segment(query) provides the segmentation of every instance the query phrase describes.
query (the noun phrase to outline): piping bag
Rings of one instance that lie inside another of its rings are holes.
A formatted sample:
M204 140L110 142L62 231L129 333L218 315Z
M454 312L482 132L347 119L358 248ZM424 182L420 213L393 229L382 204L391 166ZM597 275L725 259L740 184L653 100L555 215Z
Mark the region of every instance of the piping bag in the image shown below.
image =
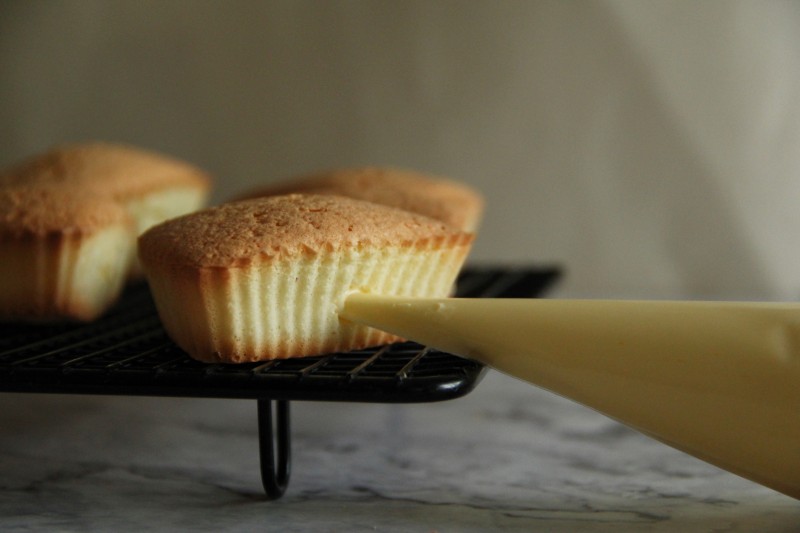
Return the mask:
M570 300L546 299L422 299L351 293L338 313L341 318L380 329L437 349L476 360L503 373L513 376L585 405L662 442L743 477L800 500L800 305L783 303Z

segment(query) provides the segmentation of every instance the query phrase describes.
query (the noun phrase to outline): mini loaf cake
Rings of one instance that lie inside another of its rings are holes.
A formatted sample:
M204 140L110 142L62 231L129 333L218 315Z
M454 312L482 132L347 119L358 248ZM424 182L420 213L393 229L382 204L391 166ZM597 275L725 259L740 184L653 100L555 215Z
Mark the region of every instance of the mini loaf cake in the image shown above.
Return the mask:
M395 336L338 319L337 311L350 291L413 296L446 296L470 249L473 235L426 217L381 205L338 196L293 194L229 203L174 219L148 230L139 240L139 254L163 324L174 341L194 358L208 362L246 362L311 355L357 349L398 341Z
M0 281L0 319L45 320L71 319L91 320L107 309L116 299L126 279L140 275L135 253L137 236L155 223L203 207L208 196L211 181L203 172L185 163L167 157L125 146L99 143L58 147L28 159L0 173L0 271L4 279Z
M5 319L50 320L65 318L88 321L98 316L116 299L128 274L134 249L131 244L136 238L135 226L129 213L120 205L93 194L69 188L62 190L33 186L0 188L0 317Z
M483 210L483 198L477 191L461 183L452 180L394 168L366 167L331 171L300 177L287 182L259 188L242 195L240 199L292 193L336 194L407 210L436 219L466 231L475 232L479 225Z

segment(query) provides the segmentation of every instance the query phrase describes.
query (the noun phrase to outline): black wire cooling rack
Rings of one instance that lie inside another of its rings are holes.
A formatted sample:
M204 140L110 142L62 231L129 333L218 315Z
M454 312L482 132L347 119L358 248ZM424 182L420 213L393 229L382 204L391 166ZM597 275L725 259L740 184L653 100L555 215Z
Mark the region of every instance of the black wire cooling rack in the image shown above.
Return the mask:
M269 499L280 498L288 485L291 457L289 402L293 400L394 403L412 403L438 401L461 397L474 389L486 369L478 363L409 342L358 351L321 356L234 365L201 363L192 359L172 342L162 328L147 286L140 284L129 287L116 307L98 320L84 325L38 325L0 324L0 391L15 392L162 396L257 399L258 403L259 450L263 486ZM458 297L538 297L558 279L559 271L555 268L473 268L464 269L457 283Z

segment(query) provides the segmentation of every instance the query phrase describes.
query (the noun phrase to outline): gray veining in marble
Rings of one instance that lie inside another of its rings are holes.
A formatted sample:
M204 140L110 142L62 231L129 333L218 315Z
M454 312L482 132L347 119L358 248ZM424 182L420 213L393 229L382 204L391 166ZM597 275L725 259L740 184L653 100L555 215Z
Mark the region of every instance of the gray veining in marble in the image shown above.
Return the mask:
M434 404L396 405L293 402L292 407L294 465L290 487L281 501L263 500L258 469L256 407L253 401L11 394L0 394L0 531L183 531L386 531L390 532L581 531L787 532L800 530L800 502L722 471L669 448L578 405L492 371L473 393L462 399Z

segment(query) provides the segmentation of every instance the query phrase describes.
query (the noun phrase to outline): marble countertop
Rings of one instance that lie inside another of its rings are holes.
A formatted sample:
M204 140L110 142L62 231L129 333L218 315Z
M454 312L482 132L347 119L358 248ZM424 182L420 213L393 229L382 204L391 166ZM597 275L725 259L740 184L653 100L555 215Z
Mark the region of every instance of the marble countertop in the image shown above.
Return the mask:
M256 401L0 393L0 531L313 531L466 532L489 531L683 531L796 531L800 526L800 502L722 471L640 435L588 409L492 371L474 392L461 399L429 404L396 404L292 403L293 469L289 487L282 500L265 501L259 481Z

